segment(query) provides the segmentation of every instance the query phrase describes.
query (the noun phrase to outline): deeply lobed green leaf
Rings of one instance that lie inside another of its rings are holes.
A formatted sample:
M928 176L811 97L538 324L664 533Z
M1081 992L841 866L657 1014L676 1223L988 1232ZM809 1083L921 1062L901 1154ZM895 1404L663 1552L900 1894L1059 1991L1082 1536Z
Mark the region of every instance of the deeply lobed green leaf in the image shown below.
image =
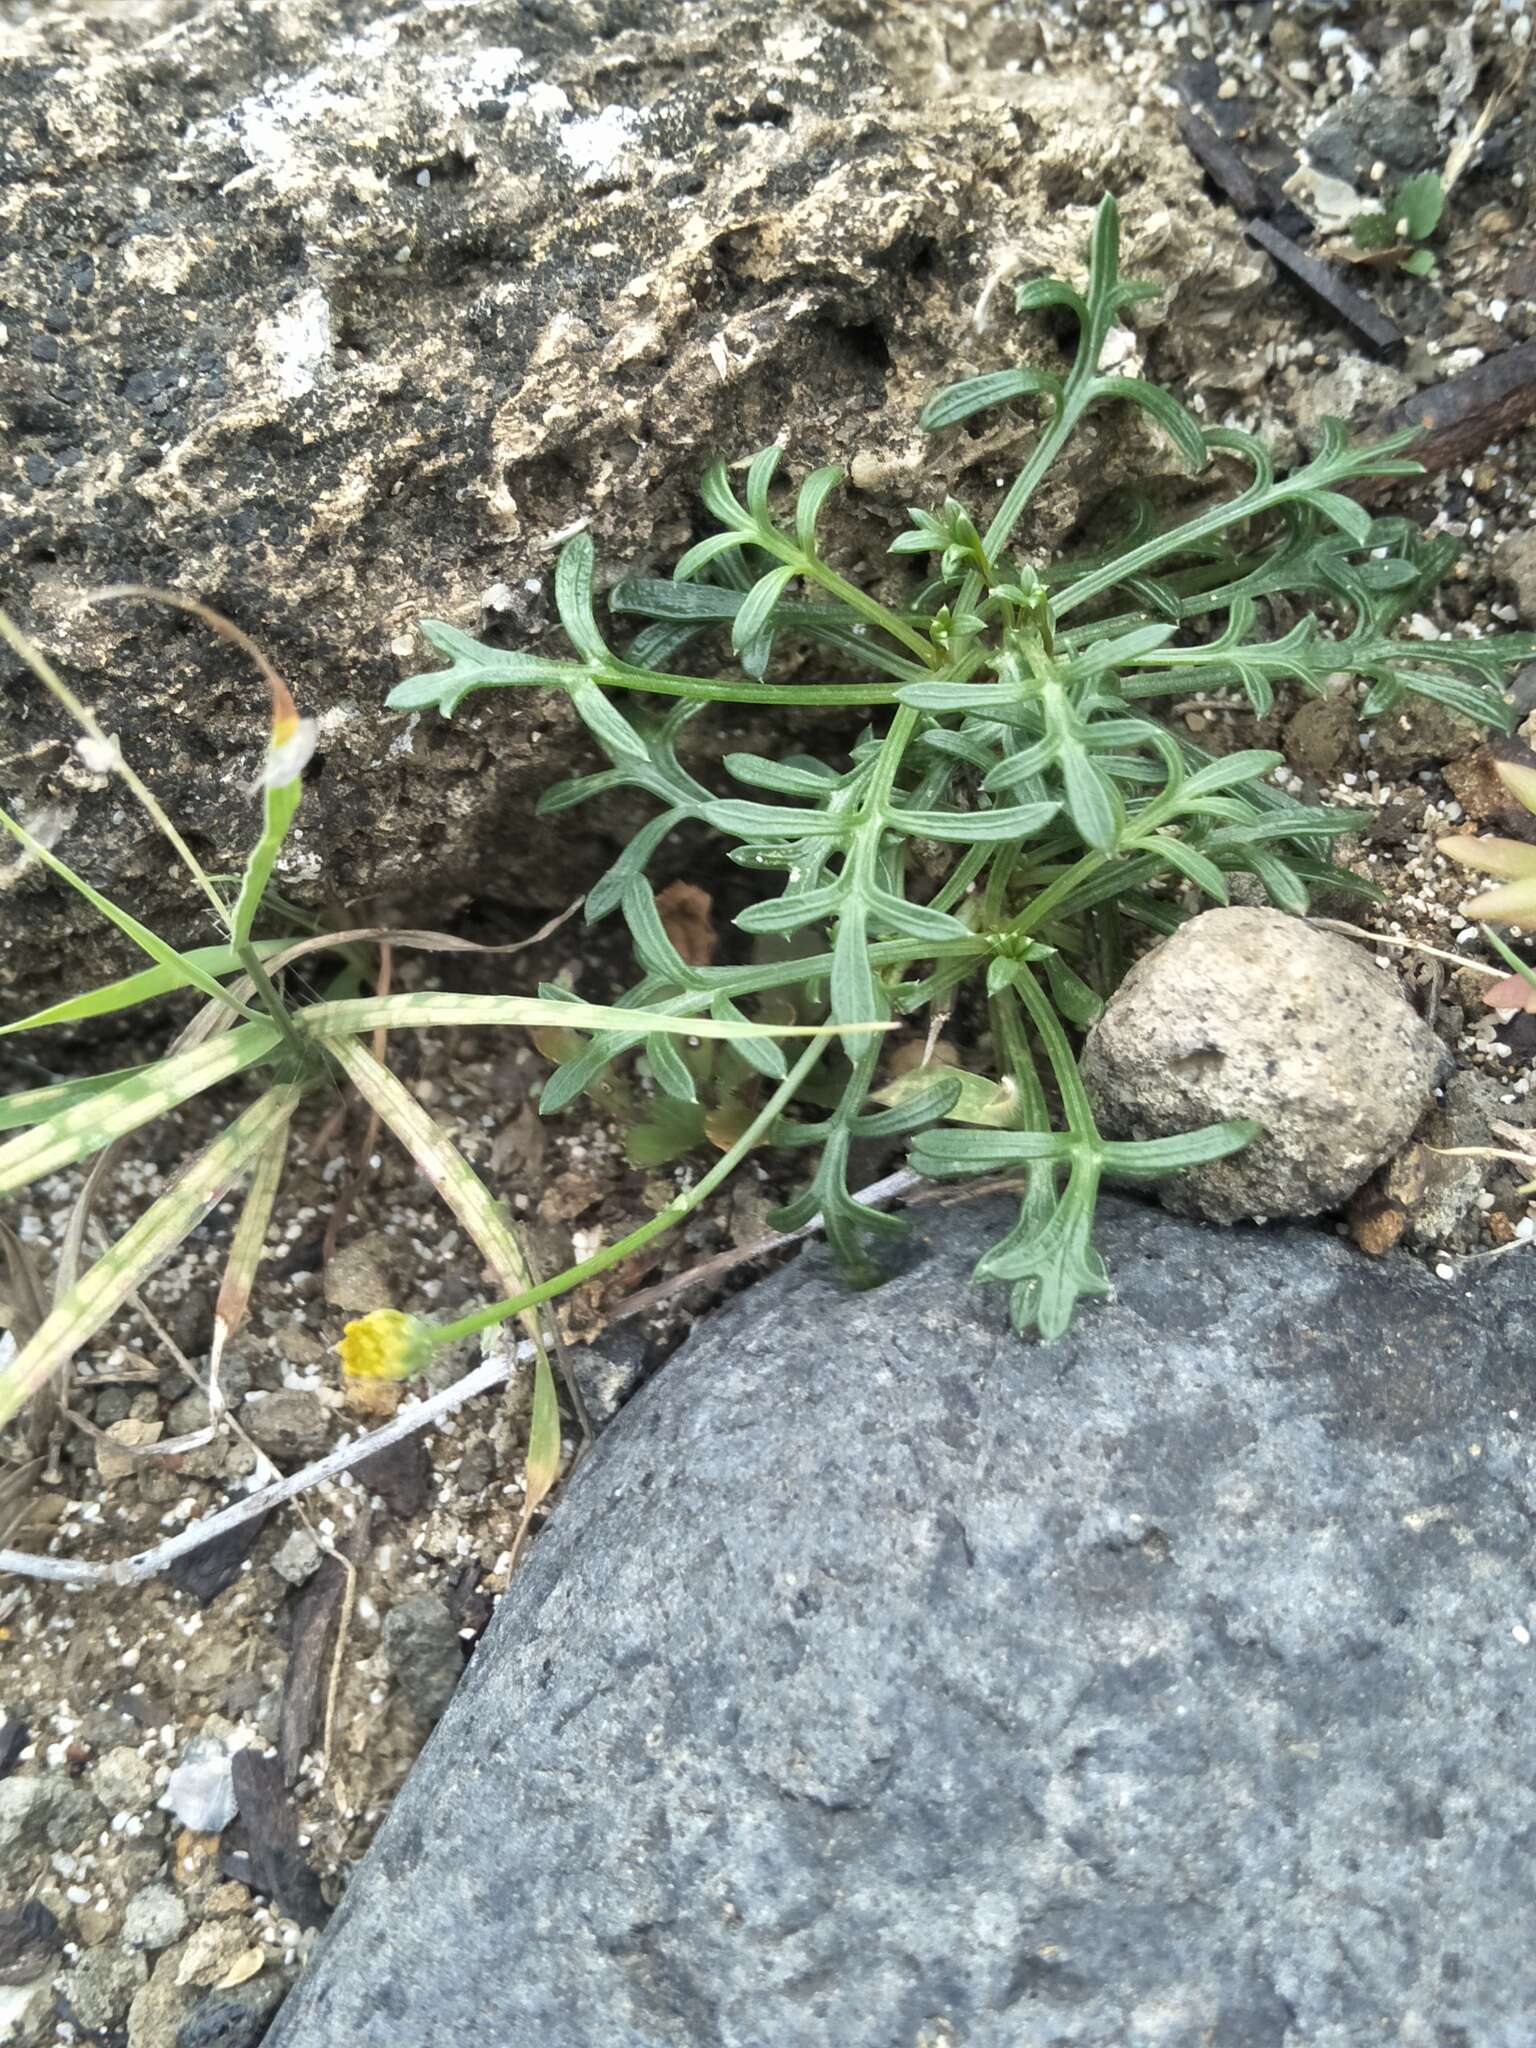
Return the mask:
M1078 331L1069 369L1023 363L964 375L928 402L918 424L934 434L964 428L1022 400L1041 424L986 528L953 494L913 508L888 553L918 571L903 593L877 595L827 556L820 522L840 472L819 467L781 504L779 444L752 457L740 491L720 461L700 490L711 519L668 579L633 574L611 592L610 612L649 621L622 660L605 645L593 614L591 546L572 541L557 576L557 602L578 661L486 650L449 627L424 628L451 666L398 686L392 704L452 710L468 689L504 684L564 688L608 765L551 793L547 808L638 790L657 807L591 895L588 916L623 913L642 977L546 1084L547 1110L609 1085L614 1061L644 1050L633 1154L659 1160L709 1128L715 1080L675 1035L777 1000L836 1026L842 1050L822 1062L813 1095L778 1123L775 1141L814 1154L812 1178L781 1219L791 1228L819 1213L849 1268L871 1276L868 1240L893 1228L853 1196L855 1149L914 1130L913 1163L934 1174L1009 1171L1022 1179L1019 1221L978 1270L1010 1287L1015 1321L1051 1337L1109 1283L1091 1241L1099 1181L1150 1178L1224 1155L1255 1135L1242 1121L1138 1146L1101 1138L1077 1075L1072 1033L1089 1027L1142 932L1165 933L1204 902L1227 900L1233 875L1253 877L1280 908L1304 912L1313 886L1367 887L1328 865L1327 848L1357 817L1303 806L1271 782L1281 757L1253 747L1214 761L1142 708L1190 690L1241 692L1262 716L1282 688L1321 693L1341 671L1363 681L1367 718L1416 695L1507 728L1504 685L1531 638L1423 640L1400 630L1454 560L1455 543L1363 506L1356 485L1415 474L1409 431L1358 447L1330 420L1308 460L1285 476L1252 433L1209 425L1148 377L1104 367L1110 335L1156 287L1121 276L1119 209L1107 197L1095 213L1085 284L1025 279L1018 308L1064 312ZM1087 415L1113 403L1137 409L1206 487L1192 507L1167 516L1149 496L1133 499L1114 539L1048 563L1022 560L1014 539L1052 465ZM647 876L663 842L688 829L723 833L759 891L734 917L764 958L702 967L681 961L657 914ZM723 770L744 796L680 765L683 720L704 704L861 708L876 722L820 759L795 727L780 754L727 751ZM954 1081L897 1086L881 1077L879 1027L892 1015L974 1018L973 994L990 1020ZM665 720L618 712L615 694L681 700ZM1396 196L1416 234L1437 216L1430 187ZM755 1071L784 1073L772 1041L747 1040ZM385 1013L365 1003L330 1013L352 1030ZM740 1063L718 1088L743 1087Z

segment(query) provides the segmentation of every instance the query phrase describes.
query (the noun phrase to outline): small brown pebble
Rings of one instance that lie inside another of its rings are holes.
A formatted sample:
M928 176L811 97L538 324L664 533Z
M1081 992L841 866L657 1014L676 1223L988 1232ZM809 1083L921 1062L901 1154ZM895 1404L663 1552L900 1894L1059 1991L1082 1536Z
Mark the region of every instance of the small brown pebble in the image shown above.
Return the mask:
M342 1387L345 1411L352 1418L370 1422L381 1422L389 1419L398 1411L405 1390L400 1382L343 1376Z
M210 1918L224 1918L244 1912L250 1907L252 1895L246 1885L231 1880L216 1885L209 1892L203 1904L204 1914Z
M1369 1256L1382 1256L1400 1242L1407 1224L1407 1212L1400 1204L1386 1199L1369 1183L1352 1201L1349 1213L1349 1229L1356 1245Z
M1503 1245L1514 1242L1517 1235L1515 1225L1506 1212L1496 1209L1488 1213L1486 1220L1488 1234L1495 1244Z
M132 1477L139 1469L139 1461L130 1454L130 1448L114 1449L114 1444L138 1449L156 1442L163 1433L163 1422L127 1417L112 1424L105 1432L111 1443L97 1439L95 1456L98 1474L107 1485Z
M175 1836L172 1852L172 1873L177 1883L187 1889L204 1885L215 1872L220 1848L220 1835L213 1833L199 1833L184 1828Z
M1358 754L1358 717L1352 697L1342 693L1308 701L1293 716L1284 727L1283 744L1288 759L1295 767L1321 781L1336 777Z

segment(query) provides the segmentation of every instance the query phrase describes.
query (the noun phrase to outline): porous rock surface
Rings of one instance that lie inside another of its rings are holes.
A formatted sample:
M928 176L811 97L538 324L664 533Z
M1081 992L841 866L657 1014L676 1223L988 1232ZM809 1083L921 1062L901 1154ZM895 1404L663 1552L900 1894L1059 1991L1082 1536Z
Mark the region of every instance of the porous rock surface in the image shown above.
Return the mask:
M971 320L995 271L1080 265L1092 207L1106 187L1126 199L1128 264L1168 290L1137 315L1150 374L1175 378L1230 354L1229 323L1262 289L1265 267L1199 193L1199 173L1165 124L1127 125L1095 85L1008 73L997 89L934 98L872 54L914 32L892 0L836 0L840 22L770 0L150 0L122 9L63 0L0 32L0 237L6 329L0 347L0 586L157 788L215 870L237 866L255 817L238 795L265 737L262 686L239 656L183 616L135 602L78 606L91 588L128 579L202 595L263 643L321 727L314 787L279 880L305 901L391 898L443 916L461 895L553 908L600 868L638 814L586 815L557 862L530 823L537 793L590 755L561 697L473 699L453 725L381 712L390 685L435 660L413 629L425 614L521 647L553 646L550 571L559 536L585 523L609 575L671 561L697 531L696 481L709 460L785 439L790 471L838 459L859 481L828 529L854 573L878 573L905 503L958 482L989 496L1020 435L1017 421L953 441L937 478L915 415L937 382L1011 359L1021 334L999 289L983 332ZM209 935L200 904L137 811L73 750L73 730L8 652L0 658L0 796L169 936ZM79 975L78 932L111 957L93 913L44 874L0 861L0 998L7 1006ZM1155 437L1115 407L1089 425L1074 472L1097 492L1135 463L1170 467ZM1077 509L1071 473L1040 507L1057 526ZM723 720L710 746L743 743Z
M1172 1178L1159 1189L1168 1207L1220 1222L1315 1215L1345 1200L1408 1139L1452 1065L1443 1046L1388 976L1352 941L1266 908L1224 908L1199 914L1133 966L1086 1038L1082 1072L1104 1130L1127 1139L1167 1136L1234 1117L1257 1120L1264 1132L1240 1151Z
M1528 1364L1536 1334L1529 1274L1506 1260L1450 1287L1397 1255L1377 1263L1312 1230L1224 1233L1116 1200L1101 1219L1116 1298L1049 1349L1013 1337L999 1296L967 1284L969 1266L1011 1217L996 1199L925 1218L908 1266L881 1291L849 1295L816 1252L711 1316L601 1439L510 1591L266 2048L455 2048L468 2039L603 2048L1303 2048L1521 2042L1536 2004L1536 1954L1512 1935L1536 1906L1531 1533L1535 1510Z

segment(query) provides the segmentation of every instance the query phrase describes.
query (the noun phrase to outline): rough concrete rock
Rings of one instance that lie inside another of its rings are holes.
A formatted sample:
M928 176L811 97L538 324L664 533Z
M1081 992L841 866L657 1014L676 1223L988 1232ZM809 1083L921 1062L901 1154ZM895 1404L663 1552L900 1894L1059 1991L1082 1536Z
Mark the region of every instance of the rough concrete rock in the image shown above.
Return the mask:
M555 2048L937 2048L1358 2047L1362 2041L1517 2043L1536 2003L1536 1954L1508 1935L1536 1906L1528 1732L1536 1702L1529 1553L1535 1498L1528 1372L1536 1308L1512 1261L1450 1286L1403 1257L1374 1262L1312 1230L1218 1233L1128 1202L1107 1202L1102 1237L1117 1296L1048 1350L1012 1337L1002 1299L966 1278L1013 1212L994 1200L926 1219L906 1269L876 1293L848 1294L816 1252L709 1319L605 1433L517 1578L266 2048L449 2048L485 2032Z
M1150 375L1174 377L1230 348L1231 325L1263 293L1265 266L1202 195L1198 171L1166 123L1132 128L1095 84L1010 75L1005 98L927 93L889 73L869 45L880 5L862 9L856 33L772 0L361 0L341 11L321 0L150 0L126 10L62 0L12 30L0 72L13 175L0 188L0 247L11 250L0 394L12 457L0 478L0 586L148 775L215 871L238 865L256 809L233 799L264 739L264 694L250 667L186 618L135 602L78 607L81 592L127 578L203 595L262 641L322 729L312 788L279 880L308 901L391 898L442 917L464 893L527 907L567 902L639 813L594 813L556 863L531 822L535 796L591 753L562 698L478 697L453 724L381 713L389 686L434 659L414 631L423 614L523 647L549 643L555 538L585 522L609 576L671 560L698 530L697 479L710 458L786 437L789 468L869 457L882 477L829 514L829 534L855 573L893 574L883 552L912 496L932 496L933 442L914 426L921 402L941 378L1012 359L1017 328L1003 309L979 336L970 316L998 264L1079 265L1093 204L1107 186L1127 199L1127 267L1169 290L1136 316ZM0 794L107 889L175 938L208 933L201 907L136 810L78 755L69 725L7 654L0 672ZM0 863L0 995L19 1004L77 971L81 931L110 965L112 944L88 908L42 873ZM1116 407L1088 424L1076 474L1096 494L1136 465L1172 466L1157 438ZM1013 421L952 447L945 479L989 496L1020 431ZM1078 509L1070 476L1040 500L1048 526ZM744 729L721 724L700 746L741 746Z
M1227 1223L1249 1218L1312 1216L1345 1200L1405 1141L1431 1102L1431 1091L1449 1064L1444 1048L1389 978L1355 944L1271 908L1211 910L1191 920L1133 967L1087 1037L1081 1069L1101 1122L1111 1135L1140 1138L1170 1135L1229 1118L1255 1118L1265 1133L1236 1154L1177 1176L1159 1190L1168 1207Z

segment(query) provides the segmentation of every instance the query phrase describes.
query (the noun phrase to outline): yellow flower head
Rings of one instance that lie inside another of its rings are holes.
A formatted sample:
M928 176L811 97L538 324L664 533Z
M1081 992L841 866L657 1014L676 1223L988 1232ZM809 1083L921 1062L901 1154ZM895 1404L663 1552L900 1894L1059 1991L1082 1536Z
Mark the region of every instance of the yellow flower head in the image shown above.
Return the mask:
M346 1375L362 1378L395 1380L409 1377L423 1368L432 1349L430 1327L417 1318L395 1309L381 1309L346 1325L341 1343L336 1348Z

